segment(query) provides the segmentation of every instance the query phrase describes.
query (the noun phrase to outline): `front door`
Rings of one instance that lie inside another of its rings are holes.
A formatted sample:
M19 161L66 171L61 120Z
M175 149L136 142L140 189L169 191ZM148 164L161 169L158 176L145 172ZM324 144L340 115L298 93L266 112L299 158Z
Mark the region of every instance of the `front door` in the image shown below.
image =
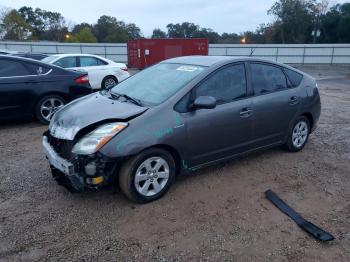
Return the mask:
M33 84L30 75L31 73L29 68L23 63L11 59L1 58L0 61L0 118L9 118L17 116L22 114L25 107L26 101L30 99L30 96L28 96Z
M249 149L252 132L252 123L251 116L252 98L247 98L247 84L244 63L232 64L219 69L210 75L197 86L193 90L194 99L200 96L211 96L216 98L217 102L216 108L212 109L200 109L188 112L183 114L186 120L188 142L189 164L191 167L224 158Z

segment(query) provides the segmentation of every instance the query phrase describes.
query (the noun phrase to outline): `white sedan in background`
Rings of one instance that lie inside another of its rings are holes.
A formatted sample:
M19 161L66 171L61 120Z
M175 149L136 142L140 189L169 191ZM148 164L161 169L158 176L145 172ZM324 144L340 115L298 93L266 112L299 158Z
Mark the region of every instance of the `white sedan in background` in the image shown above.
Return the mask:
M88 73L90 84L93 89L101 89L110 88L114 86L118 83L122 81L130 76L127 66L123 63L117 63L100 56L87 54L58 54L49 56L41 60L43 62L56 65L63 68L84 71Z

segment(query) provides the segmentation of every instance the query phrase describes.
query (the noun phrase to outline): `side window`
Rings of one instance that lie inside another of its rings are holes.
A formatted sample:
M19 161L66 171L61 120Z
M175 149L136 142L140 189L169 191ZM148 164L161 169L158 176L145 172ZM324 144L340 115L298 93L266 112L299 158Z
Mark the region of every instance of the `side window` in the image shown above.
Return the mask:
M289 80L293 87L294 87L298 86L301 82L303 77L304 76L299 73L294 71L286 68L284 68L284 70Z
M176 111L180 113L184 113L188 111L188 106L190 102L191 94L191 92L188 93L181 99L180 100L175 106L174 108L175 110Z
M62 58L53 63L55 65L59 66L63 68L68 68L77 67L76 62L76 57L66 57Z
M50 69L50 68L43 66L35 64L30 63L26 63L25 67L29 70L31 76L32 75L42 75L48 73L48 72Z
M280 68L273 66L264 64L252 63L251 65L252 83L254 90L255 94L258 95L277 91L287 89L287 81L285 76L283 72Z
M104 65L107 64L103 61L97 58L93 57L81 56L80 59L80 66L82 67L95 66Z
M223 68L216 72L207 79L197 87L195 91L196 97L203 96L210 96L215 97L218 103L226 103L246 96L246 81L245 68L243 64L236 64L234 65L230 65Z
M24 64L17 61L9 60L3 59L5 60L0 60L0 77L6 77L19 76L23 76L30 75L31 74L29 70Z

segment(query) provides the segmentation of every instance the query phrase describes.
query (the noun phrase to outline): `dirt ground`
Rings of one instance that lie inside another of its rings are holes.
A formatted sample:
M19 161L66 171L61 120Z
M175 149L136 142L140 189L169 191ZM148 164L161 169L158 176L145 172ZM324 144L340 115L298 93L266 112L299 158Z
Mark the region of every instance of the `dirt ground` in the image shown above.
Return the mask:
M332 77L317 73L322 101L322 115L317 129L302 152L288 153L278 148L255 154L199 171L186 177L179 177L168 193L160 200L144 205L137 205L127 200L120 192L109 189L97 193L71 194L52 180L47 162L42 151L41 136L46 127L34 122L24 122L1 124L0 133L0 261L50 261L242 261L350 261L350 81L338 75ZM309 220L333 234L336 239L329 243L320 243L309 236L264 197L266 189L271 189Z

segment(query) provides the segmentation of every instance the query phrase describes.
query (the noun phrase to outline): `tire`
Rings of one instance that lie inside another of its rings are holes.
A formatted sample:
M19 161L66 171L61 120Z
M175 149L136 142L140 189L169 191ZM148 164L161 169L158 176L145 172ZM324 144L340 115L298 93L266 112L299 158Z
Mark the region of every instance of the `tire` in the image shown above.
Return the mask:
M131 200L138 203L145 203L153 201L159 198L165 194L175 179L175 163L171 154L165 150L158 148L152 148L142 152L128 160L121 168L119 175L119 185L123 193ZM157 163L159 167L157 170Z
M109 89L118 84L118 81L116 77L112 76L106 76L103 80L101 86L102 89Z
M50 121L55 112L57 112L61 107L65 105L65 99L58 95L47 95L43 97L37 102L37 103L35 107L35 115L38 120L42 123L46 125L49 124Z
M309 137L310 131L310 124L308 119L304 116L299 116L294 122L291 128L288 133L287 141L285 145L286 149L291 152L297 152L303 149L307 142Z

